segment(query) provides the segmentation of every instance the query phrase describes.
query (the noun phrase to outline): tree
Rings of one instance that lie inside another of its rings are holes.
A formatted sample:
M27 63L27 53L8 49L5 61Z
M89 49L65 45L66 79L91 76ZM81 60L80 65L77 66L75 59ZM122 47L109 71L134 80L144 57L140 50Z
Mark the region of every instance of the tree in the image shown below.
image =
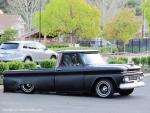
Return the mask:
M5 13L6 9L7 1L5 0L0 0L0 10L4 11Z
M146 0L143 4L142 9L143 7L145 17L149 25L149 32L150 30L150 12L149 14L150 10L150 0Z
M4 34L0 37L0 43L6 42L9 41L15 40L16 32L16 31L10 28L8 28L4 30Z
M132 9L128 8L123 8L111 21L107 23L104 29L104 37L105 37L110 40L120 40L124 42L124 44L126 44L130 41L129 40L134 38L139 31L140 27L140 21L136 18L135 13L136 12Z
M43 6L47 0L41 0L42 2L42 6L40 6L40 0L7 0L8 4L8 12L9 12L13 14L21 15L24 20L26 23L26 31L28 32L32 31L33 25L33 16L35 13L35 12L39 11L40 7L44 7Z
M118 10L123 7L126 2L126 0L85 0L90 4L96 6L101 12L102 10L102 17L101 26L102 30L103 28L106 24L106 23L112 19L116 14L117 12L118 14Z
M142 14L141 4L141 0L128 0L125 5L125 6L130 8L134 8L136 12L136 16L141 16Z
M51 0L49 3L42 12L42 23L41 21L42 34L44 34L44 39L46 42L46 36L56 36L60 35L65 34L69 35L71 42L72 43L74 43L76 37L89 38L96 37L99 35L100 31L99 25L100 23L100 14L97 8L92 6L91 6L84 1L86 0ZM39 25L39 21L38 23L39 17L38 12L35 16L34 21L36 27L40 26Z

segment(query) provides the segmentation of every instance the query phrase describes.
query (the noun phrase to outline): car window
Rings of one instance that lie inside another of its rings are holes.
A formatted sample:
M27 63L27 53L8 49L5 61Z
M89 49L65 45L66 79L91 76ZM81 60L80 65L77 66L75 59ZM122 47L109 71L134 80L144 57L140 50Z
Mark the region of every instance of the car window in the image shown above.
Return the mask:
M101 65L106 64L106 63L103 59L100 54L96 53L81 53L81 57L83 62L84 62L85 65Z
M46 48L45 46L39 43L36 43L37 50L38 49L42 49L42 50Z
M4 43L0 45L0 49L17 49L19 47L19 43Z
M36 49L36 45L33 43L27 43L25 44L24 44L23 48L26 49Z
M72 66L81 66L82 64L82 63L78 54L64 54L62 58L61 66L65 67Z

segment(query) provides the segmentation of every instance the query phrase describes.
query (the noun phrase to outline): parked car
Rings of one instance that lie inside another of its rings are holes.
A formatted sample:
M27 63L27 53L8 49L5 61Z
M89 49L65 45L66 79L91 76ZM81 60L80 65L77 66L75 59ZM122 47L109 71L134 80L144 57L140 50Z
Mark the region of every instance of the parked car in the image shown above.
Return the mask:
M15 91L21 90L22 91L26 93L31 93L35 91L59 92L67 92L67 93L71 92L90 93L94 93L98 96L103 98L112 97L115 92L121 93L119 94L122 95L130 95L134 90L134 88L143 86L146 84L142 81L143 79L143 74L141 71L139 66L131 65L115 65L105 64L105 63L102 58L98 52L99 51L83 50L72 50L68 51L62 51L58 53L58 60L57 67L54 69L46 69L26 70L11 71L7 71L3 73L4 77L3 81L4 87L4 92Z
M38 42L30 41L9 41L11 42L6 42L1 44L0 47L0 61L25 61L23 62L32 61L37 62L42 60L45 59L57 58L57 53L51 50L50 50L45 46Z

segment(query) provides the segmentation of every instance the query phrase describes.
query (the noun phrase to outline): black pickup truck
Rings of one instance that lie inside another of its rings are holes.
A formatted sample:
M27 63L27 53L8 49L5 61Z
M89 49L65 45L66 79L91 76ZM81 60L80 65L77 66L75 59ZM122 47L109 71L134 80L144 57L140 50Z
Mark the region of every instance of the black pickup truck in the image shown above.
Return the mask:
M120 93L120 95L128 95L132 93L134 89L134 88L143 86L146 84L142 81L143 79L143 74L141 71L139 66L131 65L114 65L106 64L103 60L101 56L98 52L99 51L89 50L65 50L67 51L62 51L58 53L57 67L54 69L43 69L25 70L11 71L7 71L3 73L4 77L3 81L4 85L4 92L17 91L22 91L26 93L33 93L34 91L38 91L57 92L57 93L61 92L70 93L68 92L77 93L94 93L98 96L103 98L112 97L114 93Z

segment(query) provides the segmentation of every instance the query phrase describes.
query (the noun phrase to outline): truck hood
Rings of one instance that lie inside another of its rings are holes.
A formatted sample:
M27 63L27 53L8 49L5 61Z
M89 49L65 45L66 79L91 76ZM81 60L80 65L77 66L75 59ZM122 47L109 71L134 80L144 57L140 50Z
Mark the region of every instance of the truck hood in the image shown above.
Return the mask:
M89 65L86 67L90 69L94 70L92 69L96 70L100 70L101 72L101 70L108 71L106 70L111 71L126 71L124 70L131 71L140 70L140 68L142 67L131 64L107 64L105 65Z

